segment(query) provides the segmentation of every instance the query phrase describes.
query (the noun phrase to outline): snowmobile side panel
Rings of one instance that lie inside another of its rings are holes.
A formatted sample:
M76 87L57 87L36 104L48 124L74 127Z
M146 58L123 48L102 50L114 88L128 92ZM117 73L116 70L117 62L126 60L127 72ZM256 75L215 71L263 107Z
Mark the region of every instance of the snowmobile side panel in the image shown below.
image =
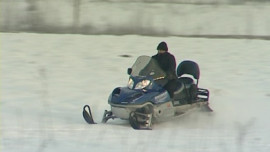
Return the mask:
M136 109L140 109L147 106L153 106L153 104L149 102L148 102L146 103L145 103L141 105L120 105L112 104L111 106L111 110L114 115L118 118L124 119L128 120L130 116L130 114L132 111L136 111Z
M171 117L173 117L175 112L172 102L166 102L168 103L164 103L159 105L155 105L153 109L154 113L153 111L153 117L156 119L154 120L165 119Z

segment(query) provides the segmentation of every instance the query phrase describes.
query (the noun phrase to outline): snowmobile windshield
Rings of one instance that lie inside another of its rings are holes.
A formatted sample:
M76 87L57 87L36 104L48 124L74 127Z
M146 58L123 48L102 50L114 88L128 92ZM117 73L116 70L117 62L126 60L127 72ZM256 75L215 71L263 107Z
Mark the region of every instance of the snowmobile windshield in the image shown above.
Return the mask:
M155 80L156 80L160 79L165 78L166 74L159 66L156 60L151 57L147 56L140 56L140 58L139 56L134 64L133 63L132 69L131 76L142 76L151 77Z

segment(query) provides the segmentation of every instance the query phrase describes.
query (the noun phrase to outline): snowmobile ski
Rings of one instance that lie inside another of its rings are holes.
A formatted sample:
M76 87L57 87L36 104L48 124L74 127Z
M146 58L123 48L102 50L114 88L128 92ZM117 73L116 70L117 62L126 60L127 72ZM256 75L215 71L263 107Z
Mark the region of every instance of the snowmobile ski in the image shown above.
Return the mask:
M104 113L102 120L102 123L106 123L109 119L112 119L117 118L113 115L112 111L109 111L105 110Z
M88 124L96 124L93 119L90 107L89 105L85 105L83 108L83 113L82 111L83 115L83 116L85 120Z

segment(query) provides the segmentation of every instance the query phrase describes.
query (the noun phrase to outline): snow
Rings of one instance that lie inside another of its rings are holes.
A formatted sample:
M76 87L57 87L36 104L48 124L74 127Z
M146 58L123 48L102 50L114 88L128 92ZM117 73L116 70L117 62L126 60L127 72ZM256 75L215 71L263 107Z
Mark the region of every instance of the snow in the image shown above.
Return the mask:
M90 35L15 33L1 33L1 125L1 152L42 152L56 152L63 151L67 152L82 151L121 152L146 152L150 151L161 152L255 152L270 152L270 121L268 117L270 104L270 55L269 51L270 45L270 40L234 39L219 39L168 37L156 37L133 35L114 36L110 35ZM107 124L87 125L82 116L82 109L85 104L89 104L92 109L92 113L96 122L100 122L105 108L109 111L110 107L107 102L109 95L114 88L120 86L125 86L128 80L127 70L135 61L139 55L152 55L156 53L156 45L163 40L169 44L169 51L175 55L178 64L184 60L194 60L199 64L201 71L199 86L210 90L210 105L214 110L213 114L194 111L177 118L156 124L151 131L141 131L133 130L125 120L110 120ZM268 22L253 22L251 33L269 33L267 29ZM231 6L227 7L218 6L225 12L230 13ZM219 29L205 28L205 33L210 33ZM232 28L225 28L224 34L233 33ZM269 11L268 6L261 7L264 13ZM170 30L177 30L177 25L171 25ZM255 15L256 11L250 11L251 15ZM222 24L223 19L218 20L218 24ZM122 57L122 55L129 55L132 57ZM247 26L242 21L240 25Z
M23 152L40 151L148 151L173 151L196 152L229 151L234 152L245 151L253 151L268 152L270 148L269 116L270 81L268 77L270 73L270 55L268 51L270 45L269 41L261 40L213 39L168 37L153 37L130 35L125 36L65 35L17 33L1 33L1 139L2 151L8 152L19 151ZM97 122L101 121L104 110L110 108L107 102L109 94L115 87L126 85L128 78L126 71L139 55L152 55L156 53L156 45L163 40L168 43L170 50L175 56L178 62L189 58L199 63L201 70L201 77L199 86L210 90L210 103L215 112L209 113L194 112L172 120L155 124L152 131L137 131L132 129L126 121L120 120L109 121L107 124L89 125L85 123L82 117L82 107L86 104L91 105L94 117ZM120 57L125 54L132 56L129 58Z

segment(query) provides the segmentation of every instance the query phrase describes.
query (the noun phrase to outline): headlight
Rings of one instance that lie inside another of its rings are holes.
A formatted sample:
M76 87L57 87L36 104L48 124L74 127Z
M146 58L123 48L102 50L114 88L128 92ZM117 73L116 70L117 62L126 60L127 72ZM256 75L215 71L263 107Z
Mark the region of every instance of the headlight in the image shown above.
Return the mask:
M132 89L134 84L134 81L130 78L128 82L128 85L127 85L129 89Z
M137 83L135 87L135 89L142 89L146 87L150 84L150 80L142 80L142 81Z

